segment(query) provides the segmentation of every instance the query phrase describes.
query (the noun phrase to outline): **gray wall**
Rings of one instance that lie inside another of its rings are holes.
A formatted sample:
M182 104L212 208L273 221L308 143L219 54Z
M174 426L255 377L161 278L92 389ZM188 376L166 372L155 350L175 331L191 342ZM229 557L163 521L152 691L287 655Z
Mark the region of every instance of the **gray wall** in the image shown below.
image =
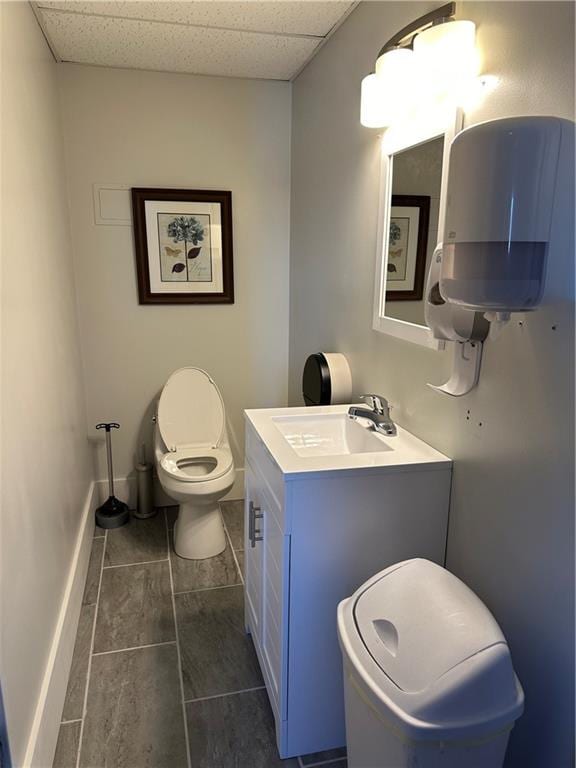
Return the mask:
M3 694L14 766L31 765L29 754L25 757L36 709L78 535L81 515L92 478L85 424L85 411L69 226L64 177L64 164L56 66L28 2L1 3L2 53L2 416L2 489L0 577L1 634L0 655Z
M153 403L171 372L182 366L195 365L208 369L220 388L227 408L232 446L237 467L243 467L243 408L282 406L287 398L289 243L290 125L291 88L289 83L100 68L63 63L60 69L72 235L74 247L89 433L95 438L94 424L101 420L117 419L123 428L114 436L115 473L120 477L130 474L141 442L151 445ZM232 190L235 299L234 305L138 305L132 226L95 225L91 188L95 184ZM103 443L96 445L99 478L107 476Z
M534 314L516 315L500 336L486 344L480 387L460 400L434 393L425 384L445 381L449 367L449 355L409 344L371 331L373 280L376 246L379 151L378 133L362 128L359 121L360 80L372 68L379 46L398 29L436 4L419 2L362 3L294 83L293 100L291 244L290 403L300 403L300 376L306 355L321 350L345 352L351 364L356 392L375 391L390 397L397 422L455 459L447 566L472 587L493 611L511 645L515 665L526 692L526 711L513 732L507 765L519 768L567 768L572 757L573 691L573 332L573 244L571 231L558 232L565 244L551 261L545 305ZM477 23L484 72L500 76L500 86L466 117L466 125L497 117L524 114L549 114L574 118L574 9L570 3L533 2L493 3L466 2L462 11Z

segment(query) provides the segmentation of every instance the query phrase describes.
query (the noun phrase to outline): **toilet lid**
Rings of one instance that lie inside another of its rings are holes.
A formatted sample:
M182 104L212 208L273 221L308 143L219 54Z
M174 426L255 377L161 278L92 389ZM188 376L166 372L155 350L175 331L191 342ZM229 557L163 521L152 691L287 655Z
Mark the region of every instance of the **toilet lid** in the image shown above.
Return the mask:
M207 445L216 446L221 439L224 429L224 405L219 391L215 383L206 372L199 368L187 367L175 371L169 378L162 391L158 406L157 423L162 438L169 451L184 445Z

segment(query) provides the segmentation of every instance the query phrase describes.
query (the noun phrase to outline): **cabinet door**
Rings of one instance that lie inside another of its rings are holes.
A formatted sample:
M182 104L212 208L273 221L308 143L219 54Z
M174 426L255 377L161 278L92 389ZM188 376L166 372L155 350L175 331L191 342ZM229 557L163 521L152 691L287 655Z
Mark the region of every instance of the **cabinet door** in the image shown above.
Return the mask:
M287 690L287 627L289 598L288 593L288 573L290 536L284 535L278 522L281 512L267 488L263 487L261 501L263 516L263 540L260 544L263 548L262 614L261 629L262 634L261 647L269 685L269 692L273 702L273 707L283 720L286 716Z
M263 559L261 543L257 542L253 547L253 530L255 515L260 513L261 507L262 485L257 476L246 461L245 480L245 529L244 533L245 551L245 607L247 628L251 633L256 644L261 647L262 629L262 603ZM261 525L256 527L261 529Z

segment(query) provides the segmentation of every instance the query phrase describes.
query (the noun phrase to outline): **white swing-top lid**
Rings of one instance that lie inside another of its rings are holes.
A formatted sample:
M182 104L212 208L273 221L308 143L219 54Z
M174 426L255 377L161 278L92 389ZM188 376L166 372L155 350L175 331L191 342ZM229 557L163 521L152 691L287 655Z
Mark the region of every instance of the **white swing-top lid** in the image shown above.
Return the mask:
M496 621L483 603L466 585L446 570L427 560L415 559L384 571L357 599L354 610L357 626L365 646L375 661L400 690L413 693L421 691L432 685L447 672L465 660L476 656L486 649L501 644L507 649L506 641Z
M443 568L427 560L415 559L398 563L377 574L339 606L339 632L346 663L355 669L354 677L362 693L376 710L383 712L383 719L411 739L451 740L476 739L508 729L523 711L523 691L513 669L509 647L496 621L486 606L463 582Z
M215 383L207 373L200 368L186 367L175 371L168 379L162 391L158 406L157 421L161 436L168 450L174 450L180 446L204 445L217 446L221 439L224 431L225 416L223 400Z

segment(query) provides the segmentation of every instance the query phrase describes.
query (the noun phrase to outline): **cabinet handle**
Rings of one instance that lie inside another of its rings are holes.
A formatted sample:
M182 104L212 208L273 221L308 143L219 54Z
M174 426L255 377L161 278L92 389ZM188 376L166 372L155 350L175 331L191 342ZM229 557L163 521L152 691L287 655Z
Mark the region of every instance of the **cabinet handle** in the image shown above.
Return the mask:
M252 547L253 546L252 542L253 538L253 524L254 522L253 517L254 505L252 501L249 501L248 520L248 537Z
M256 520L264 518L260 507L255 506L251 500L249 503L249 517L248 515L249 536L251 547L254 548L257 542L263 540L262 532L256 529Z

